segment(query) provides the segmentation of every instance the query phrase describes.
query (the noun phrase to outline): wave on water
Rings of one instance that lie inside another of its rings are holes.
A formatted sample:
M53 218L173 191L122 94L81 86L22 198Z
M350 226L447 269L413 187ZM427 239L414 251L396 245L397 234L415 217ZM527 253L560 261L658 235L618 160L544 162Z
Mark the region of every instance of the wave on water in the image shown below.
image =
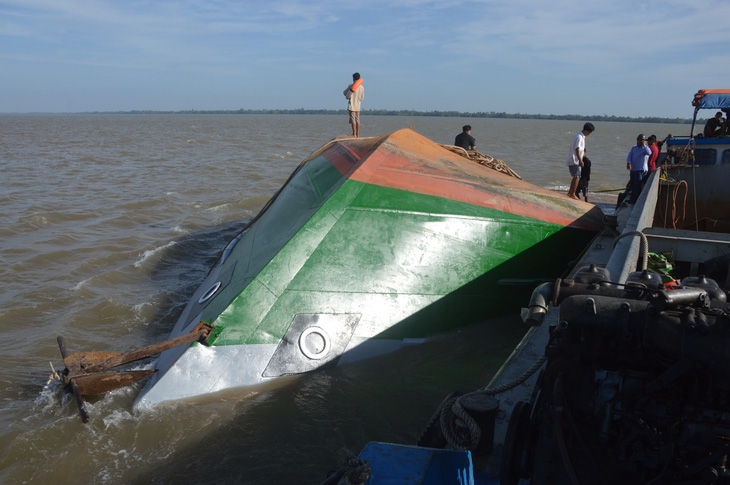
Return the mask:
M567 191L569 188L569 186L562 184L559 182L553 182L546 185L545 188L551 190L564 191L568 192Z
M293 152L288 151L284 153L274 153L270 154L268 158L284 159L293 158L296 156Z
M212 207L211 207L205 210L212 212L219 212L225 210L226 210L232 206L232 204L230 203L227 203Z
M26 222L30 227L35 228L47 227L49 224L48 218L45 216L36 214L28 218Z
M160 309L168 307L170 300L170 295L167 289L162 289L162 290L151 292L144 295L144 301L139 302L131 306L131 311L136 321L145 326L149 322L158 320Z
M92 278L88 278L81 281L71 288L72 291L78 291L82 289Z
M155 259L155 258L160 256L163 251L171 247L175 246L178 242L173 241L153 249L145 251L140 259L134 263L134 267L139 268L146 264L147 262Z
M33 422L45 423L44 426L51 427L57 425L62 421L67 420L71 421L77 419L78 414L67 410L76 406L73 396L70 392L67 392L60 376L58 378L49 372L49 377L47 383L43 385L33 399L30 411L21 421L28 423ZM52 369L59 375L62 369L56 369Z

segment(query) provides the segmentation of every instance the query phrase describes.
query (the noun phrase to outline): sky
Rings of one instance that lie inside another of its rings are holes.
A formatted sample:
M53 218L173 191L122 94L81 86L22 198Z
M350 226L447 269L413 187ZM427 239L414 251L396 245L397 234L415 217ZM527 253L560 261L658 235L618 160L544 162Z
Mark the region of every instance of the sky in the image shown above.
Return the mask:
M118 111L141 110L344 109L347 103L342 93L359 71L366 87L363 109L675 117L690 118L692 95L699 89L730 88L730 0L580 0L487 0L481 1L437 0L254 0L0 0L0 113Z

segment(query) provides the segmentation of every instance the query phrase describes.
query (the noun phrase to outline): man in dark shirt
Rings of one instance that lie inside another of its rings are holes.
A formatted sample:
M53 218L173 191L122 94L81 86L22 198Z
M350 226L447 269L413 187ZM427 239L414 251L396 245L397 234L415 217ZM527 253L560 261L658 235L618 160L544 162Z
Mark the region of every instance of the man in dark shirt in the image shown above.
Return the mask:
M703 134L705 138L714 138L722 136L722 129L723 125L722 120L722 112L717 112L714 118L710 118L706 123Z
M471 125L464 125L463 128L463 132L457 135L455 139L454 145L461 147L467 150L475 150L476 142L475 138L470 135L471 129Z
M581 169L581 175L576 193L577 196L582 192L585 201L588 202L587 192L589 184L590 179L591 167L591 162L589 158L584 155L583 160L584 165Z

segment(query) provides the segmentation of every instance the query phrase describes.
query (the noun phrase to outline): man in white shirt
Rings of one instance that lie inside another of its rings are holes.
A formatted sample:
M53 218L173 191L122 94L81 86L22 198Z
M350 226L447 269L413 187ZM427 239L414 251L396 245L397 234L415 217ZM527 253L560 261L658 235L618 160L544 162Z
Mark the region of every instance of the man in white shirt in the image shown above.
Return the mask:
M567 160L567 164L571 177L572 177L568 193L568 197L579 200L581 199L576 193L579 184L581 173L581 169L584 165L583 159L586 147L585 138L595 130L593 123L588 122L584 124L583 130L577 133L572 140L570 154Z

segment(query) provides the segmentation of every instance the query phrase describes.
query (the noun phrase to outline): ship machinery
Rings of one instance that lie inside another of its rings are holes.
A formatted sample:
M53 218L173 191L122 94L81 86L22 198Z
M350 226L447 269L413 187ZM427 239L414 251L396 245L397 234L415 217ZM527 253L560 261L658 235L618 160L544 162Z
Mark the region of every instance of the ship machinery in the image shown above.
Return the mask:
M537 289L548 295L560 309L559 323L550 327L550 339L545 354L547 360L529 401L521 401L514 407L508 427L503 457L501 483L514 484L525 478L534 484L616 483L629 484L730 484L727 460L730 447L730 317L726 294L714 279L702 275L667 284L656 274L645 271L632 273L624 285L611 284L600 268L586 267L569 280L560 280ZM727 272L728 262L726 258L712 266Z

